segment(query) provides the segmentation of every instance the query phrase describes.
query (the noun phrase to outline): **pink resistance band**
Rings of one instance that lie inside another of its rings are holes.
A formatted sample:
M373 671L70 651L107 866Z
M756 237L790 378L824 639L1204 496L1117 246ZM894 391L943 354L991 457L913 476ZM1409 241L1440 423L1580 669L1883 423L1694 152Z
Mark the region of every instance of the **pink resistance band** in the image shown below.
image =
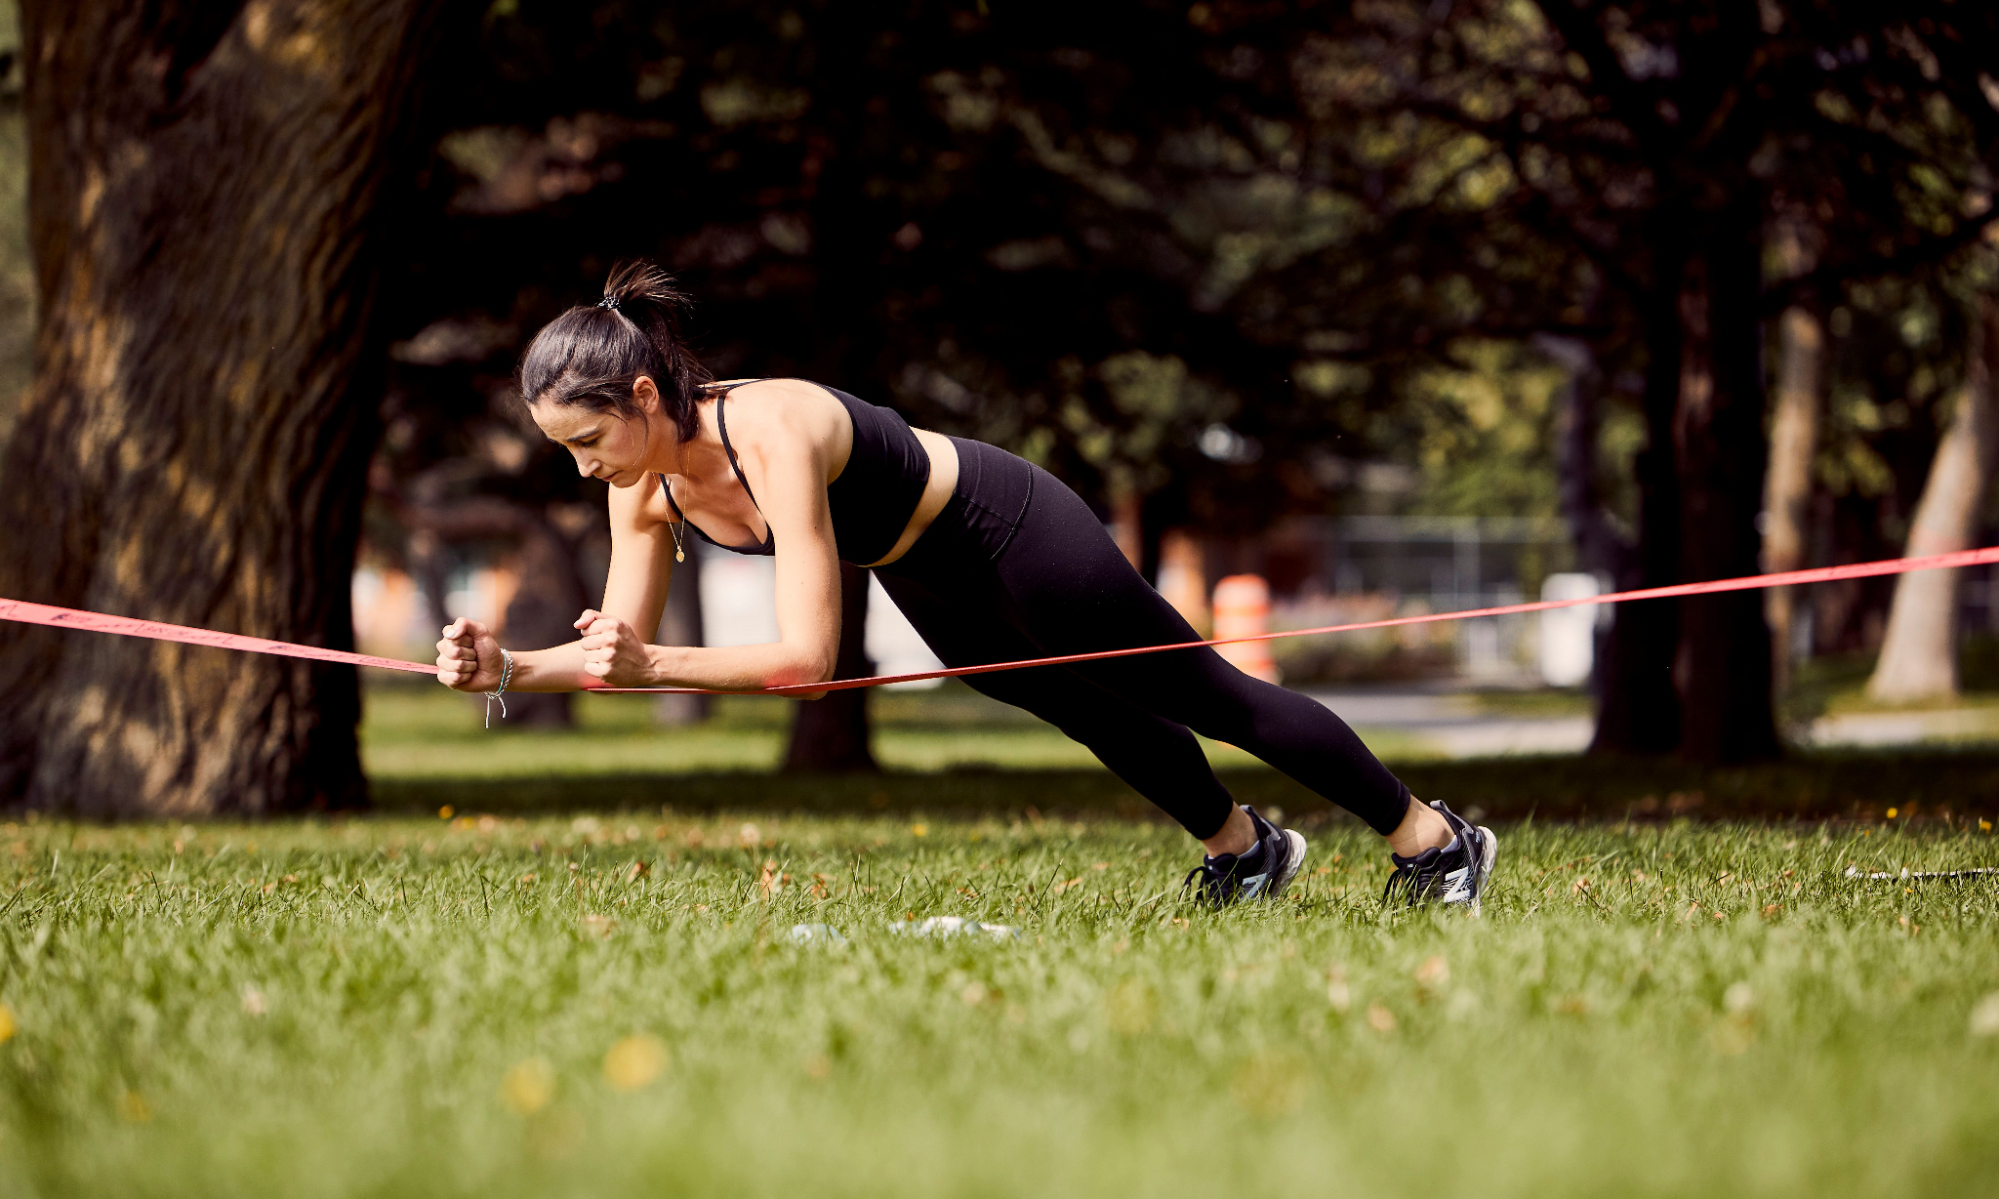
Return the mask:
M626 688L593 686L584 689L609 694L807 694L1051 665L1059 665L1226 644L1368 630L1481 617L1507 616L1581 606L1749 590L1999 563L1999 546L1921 557L1912 557L1668 586L1564 600L1542 601L1269 633L1253 636L1137 647L936 670L924 672L781 686L746 692L723 692L681 687ZM362 654L0 598L0 620L116 634L218 648L434 675L436 666Z

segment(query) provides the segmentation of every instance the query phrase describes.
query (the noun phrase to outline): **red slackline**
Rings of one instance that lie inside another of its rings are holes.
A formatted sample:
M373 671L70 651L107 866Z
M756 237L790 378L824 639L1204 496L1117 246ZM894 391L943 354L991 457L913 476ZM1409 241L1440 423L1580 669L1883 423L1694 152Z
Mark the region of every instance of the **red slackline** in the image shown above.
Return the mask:
M1108 650L904 674L772 687L749 692L723 692L681 687L628 688L588 686L585 690L614 694L792 694L825 692L1051 665L1061 665L1175 650L1475 618L1523 614L1573 607L1799 585L1929 570L1999 563L1999 546L1921 557L1911 557L1659 587L1573 599L1532 602L1201 641ZM217 648L434 675L434 665L1 598L0 620L124 635Z

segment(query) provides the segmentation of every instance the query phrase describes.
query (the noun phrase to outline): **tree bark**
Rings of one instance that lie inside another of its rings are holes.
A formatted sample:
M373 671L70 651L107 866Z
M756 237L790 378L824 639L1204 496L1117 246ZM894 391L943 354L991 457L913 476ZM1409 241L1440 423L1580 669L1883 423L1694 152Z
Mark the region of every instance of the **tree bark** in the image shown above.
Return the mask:
M867 705L868 688L834 691L817 700L797 704L785 766L788 771L844 772L871 772L880 769L871 751ZM865 652L865 628L870 578L864 569L841 563L842 624L835 678L865 677L873 672Z
M1784 311L1779 322L1779 364L1764 505L1762 564L1763 570L1776 573L1805 567L1812 477L1820 410L1824 334L1816 315L1801 305ZM1776 694L1788 691L1798 596L1792 587L1770 588L1765 594L1765 612L1772 644L1772 686Z
M1945 553L1975 547L1984 503L1999 450L1999 411L1995 411L1992 380L1999 371L1999 300L1982 296L1970 340L1965 384L1949 427L1938 446L1912 524L1905 552L1909 557ZM1883 645L1867 690L1870 697L1889 703L1957 695L1959 684L1956 644L1959 570L1932 570L1899 575Z
M250 4L41 0L23 5L32 238L37 254L37 374L0 468L0 595L322 645L351 644L350 579L378 402L369 325L382 255L383 211L406 158L414 87L447 0L259 0ZM0 626L0 798L97 817L268 812L365 801L355 737L359 693L353 669L196 647Z
M1681 284L1684 214L1663 208L1649 224L1657 275L1642 302L1647 355L1643 400L1649 441L1634 463L1640 491L1639 536L1636 552L1627 557L1616 581L1618 591L1667 585L1678 579L1681 533L1680 484L1675 447L1682 337L1677 302ZM1675 648L1679 639L1679 605L1670 599L1617 605L1596 680L1599 707L1590 753L1662 754L1680 747L1680 704L1674 681Z
M659 644L701 646L706 640L700 593L701 552L697 552L690 536L684 561L675 566L659 634ZM656 723L668 726L686 726L707 719L712 711L713 697L699 694L669 694L657 697L655 711Z
M1694 582L1756 573L1761 545L1755 524L1763 502L1766 455L1760 321L1761 268L1758 212L1754 204L1740 198L1714 216L1714 230L1688 262L1680 296L1682 343L1677 432L1682 513L1680 578ZM1690 761L1710 764L1748 761L1775 756L1780 751L1771 699L1770 644L1761 595L1748 591L1687 598L1681 602L1681 634L1675 672L1681 695L1681 754Z

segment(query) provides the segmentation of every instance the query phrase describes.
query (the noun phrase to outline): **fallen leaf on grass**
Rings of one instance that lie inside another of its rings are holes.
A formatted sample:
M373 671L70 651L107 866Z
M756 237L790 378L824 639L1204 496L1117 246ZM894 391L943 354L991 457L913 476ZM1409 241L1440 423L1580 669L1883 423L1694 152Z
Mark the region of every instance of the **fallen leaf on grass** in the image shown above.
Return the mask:
M518 1115L530 1115L540 1110L553 1100L556 1089L556 1077L553 1066L544 1058L538 1056L526 1059L514 1065L503 1076L499 1090L500 1098L504 1106Z
M671 1060L666 1046L655 1037L645 1034L636 1034L622 1039L612 1046L603 1059L602 1068L606 1080L614 1090L625 1093L633 1092L653 1082L665 1072Z
M1327 966L1327 998L1330 1006L1338 1013L1343 1015L1351 1008L1352 996L1343 966L1336 964Z

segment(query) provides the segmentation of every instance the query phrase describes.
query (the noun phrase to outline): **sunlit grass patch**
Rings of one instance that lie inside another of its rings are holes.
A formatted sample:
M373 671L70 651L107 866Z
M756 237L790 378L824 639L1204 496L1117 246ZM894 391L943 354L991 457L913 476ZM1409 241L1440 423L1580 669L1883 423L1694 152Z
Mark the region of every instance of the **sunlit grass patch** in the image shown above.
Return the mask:
M1195 855L1175 829L1105 820L654 812L527 819L455 812L448 818L116 828L37 822L0 830L1 996L13 1032L0 1040L0 1186L9 1192L156 1195L537 1194L1191 1194L1230 1184L1298 1192L1429 1194L1475 1176L1477 1194L1970 1194L1999 1171L1998 882L1856 882L1843 871L1999 863L1999 840L1971 827L1502 826L1502 873L1480 920L1381 907L1386 865L1372 836L1348 824L1315 830L1308 869L1285 901L1215 914L1183 903L1177 884ZM898 921L944 915L1015 927L1019 937L920 937L892 931ZM842 934L793 939L802 923Z

